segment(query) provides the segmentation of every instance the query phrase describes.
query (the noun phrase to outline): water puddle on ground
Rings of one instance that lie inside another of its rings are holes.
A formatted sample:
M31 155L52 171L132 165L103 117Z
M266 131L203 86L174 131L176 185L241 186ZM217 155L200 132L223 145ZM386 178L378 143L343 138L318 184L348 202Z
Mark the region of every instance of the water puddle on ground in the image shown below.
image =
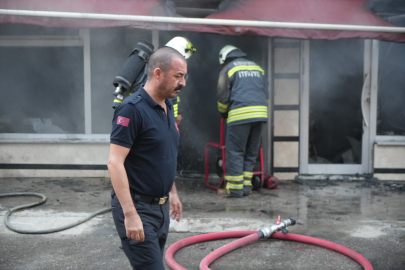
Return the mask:
M377 238L381 236L386 235L381 229L376 227L365 225L367 226L363 226L356 228L356 230L349 234L354 237L367 238Z

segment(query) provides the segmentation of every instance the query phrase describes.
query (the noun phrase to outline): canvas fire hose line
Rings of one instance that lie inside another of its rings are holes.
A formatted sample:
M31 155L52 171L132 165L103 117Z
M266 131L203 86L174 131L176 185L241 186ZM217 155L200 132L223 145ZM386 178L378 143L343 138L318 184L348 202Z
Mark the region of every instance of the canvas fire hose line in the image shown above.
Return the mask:
M229 238L240 238L216 250L209 254L201 261L199 269L202 270L210 270L209 265L218 258L231 251L256 241L262 238L268 238L292 241L315 245L335 251L347 256L359 263L365 270L374 270L371 264L368 260L358 253L346 247L329 241L307 236L293 234L289 234L285 227L295 225L295 219L291 216L289 219L258 231L235 231L212 233L195 236L180 240L169 247L165 255L165 259L170 268L174 270L188 270L177 263L173 257L175 252L182 248L196 243Z
M91 214L87 217L76 222L60 227L52 229L42 230L29 230L19 229L12 226L9 221L9 217L15 212L19 210L29 208L45 203L47 199L43 194L24 192L19 193L8 193L0 194L0 198L4 197L23 196L34 196L38 197L42 199L41 201L15 207L9 210L6 214L4 218L4 222L7 227L11 230L18 233L25 234L45 234L57 232L65 230L76 226L85 222L98 215L106 212L111 211L111 207L102 209Z
M250 20L231 20L227 19L187 18L175 17L153 16L129 15L110 14L88 13L66 12L23 10L0 9L0 14L7 15L29 16L52 17L67 18L90 19L112 20L133 21L138 21L156 23L196 24L207 25L247 26L256 27L286 28L303 29L328 30L358 31L379 32L405 33L405 27L392 27L376 26L354 25L332 24L305 23L283 22L260 21Z

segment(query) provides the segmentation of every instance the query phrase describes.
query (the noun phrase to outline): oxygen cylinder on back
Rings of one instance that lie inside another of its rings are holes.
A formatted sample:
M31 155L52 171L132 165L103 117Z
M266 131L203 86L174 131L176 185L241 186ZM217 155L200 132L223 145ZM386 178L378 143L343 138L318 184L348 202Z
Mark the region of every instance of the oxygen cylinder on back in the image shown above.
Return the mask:
M132 93L131 91L136 91L138 87L133 87L136 85L140 85L146 74L145 68L150 56L153 52L154 48L153 44L145 40L140 40L134 49L125 63L122 69L114 79L113 84L116 88L113 94L115 96L112 108L114 109L122 103L124 99Z

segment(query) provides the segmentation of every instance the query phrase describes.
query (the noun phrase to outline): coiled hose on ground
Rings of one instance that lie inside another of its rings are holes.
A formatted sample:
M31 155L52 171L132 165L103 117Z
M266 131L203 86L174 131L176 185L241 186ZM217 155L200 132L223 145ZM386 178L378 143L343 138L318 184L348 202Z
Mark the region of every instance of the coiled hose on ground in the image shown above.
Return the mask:
M200 270L209 270L208 265L221 256L233 250L258 240L261 238L260 231L230 231L228 232L222 232L199 235L180 240L169 247L165 255L165 259L170 268L174 270L188 270L176 262L173 257L174 253L180 249L186 246L201 242L230 238L240 238L212 252L203 259L200 264ZM312 237L294 234L285 234L276 232L269 237L273 239L286 240L311 244L327 248L341 253L355 260L366 270L374 270L370 262L360 254L348 248L338 244L328 241Z
M34 196L38 197L42 199L41 201L15 207L9 210L6 214L4 218L4 222L9 229L15 232L23 234L45 234L57 232L65 230L76 226L89 220L94 217L98 215L106 212L111 211L111 207L102 209L93 213L87 217L76 222L69 224L65 226L52 229L42 230L32 231L34 230L28 230L18 229L12 226L8 220L12 213L22 209L30 208L41 204L45 203L47 199L45 195L37 193L22 192L20 193L8 193L0 194L0 198L4 197L23 196Z

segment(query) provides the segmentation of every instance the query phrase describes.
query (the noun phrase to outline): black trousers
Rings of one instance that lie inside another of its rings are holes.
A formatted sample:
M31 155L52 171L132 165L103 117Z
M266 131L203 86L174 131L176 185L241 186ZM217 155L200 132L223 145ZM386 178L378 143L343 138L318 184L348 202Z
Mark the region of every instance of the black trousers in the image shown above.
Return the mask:
M139 242L135 240L127 238L124 222L125 219L122 208L117 197L113 191L111 201L112 213L114 221L118 234L121 239L123 249L130 262L133 269L140 270L164 270L163 259L165 243L168 236L168 232L170 223L169 210L169 203L161 205L134 201L135 207L143 223L145 238L144 242Z

